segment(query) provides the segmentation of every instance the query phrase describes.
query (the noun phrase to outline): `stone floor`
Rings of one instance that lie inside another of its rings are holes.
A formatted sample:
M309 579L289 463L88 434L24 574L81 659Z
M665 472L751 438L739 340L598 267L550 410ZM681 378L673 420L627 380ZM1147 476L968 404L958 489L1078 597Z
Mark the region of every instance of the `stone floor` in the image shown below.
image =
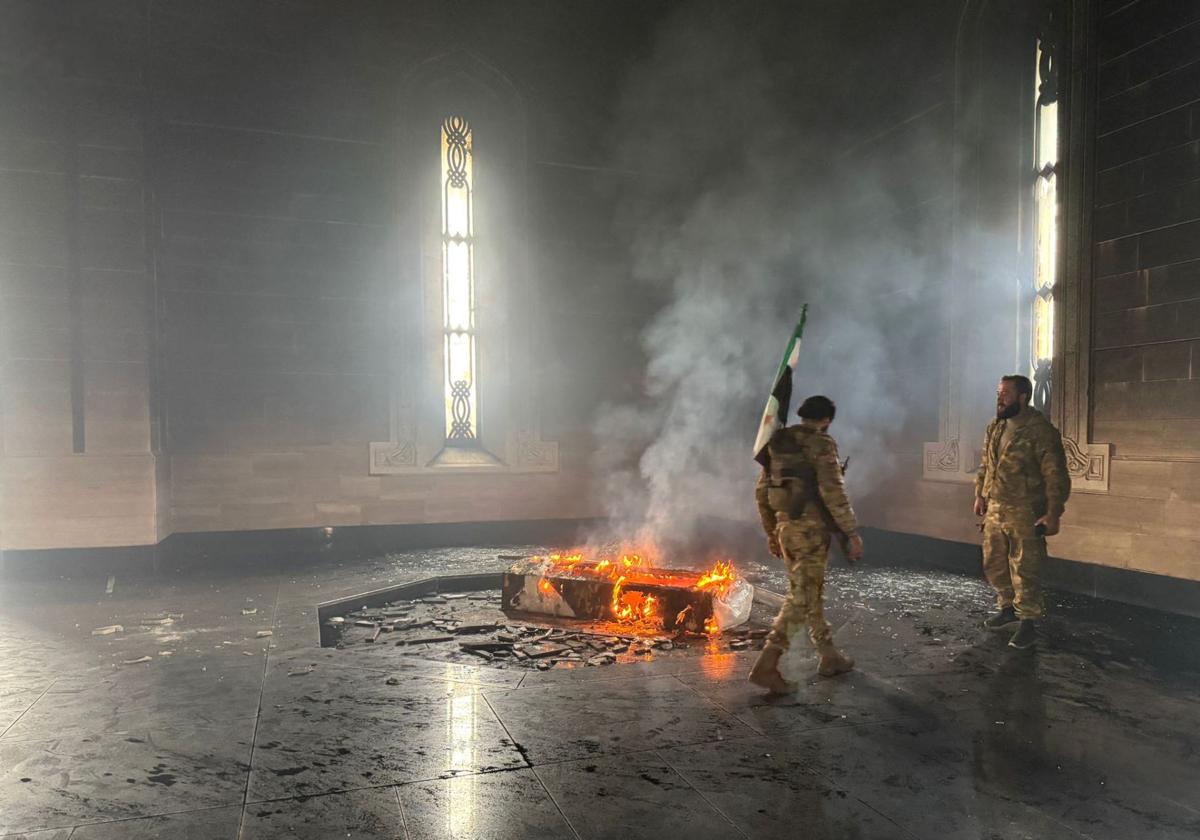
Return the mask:
M644 663L545 672L433 662L390 645L363 645L341 651L318 648L314 605L321 600L433 574L495 569L510 546L416 552L301 569L115 580L110 595L104 579L0 582L0 836L52 840L390 837L395 838L1006 838L1197 838L1200 827L1200 621L1058 595L1041 650L1021 655L977 628L989 602L980 581L945 573L874 567L831 570L827 601L838 639L860 662L854 674L832 681L815 678L806 645L787 666L803 685L795 696L770 702L744 682L752 652L663 657ZM781 589L777 571L742 564L755 581ZM95 637L92 629L115 624L124 630Z

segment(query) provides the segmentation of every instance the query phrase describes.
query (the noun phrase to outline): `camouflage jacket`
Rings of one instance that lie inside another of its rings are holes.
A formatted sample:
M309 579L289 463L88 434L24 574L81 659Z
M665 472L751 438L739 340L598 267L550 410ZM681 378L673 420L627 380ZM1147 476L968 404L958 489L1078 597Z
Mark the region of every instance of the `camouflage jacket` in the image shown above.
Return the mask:
M980 467L976 476L975 495L1003 505L1031 505L1038 515L1051 514L1060 517L1070 492L1070 483L1061 436L1058 430L1036 409L1025 407L1022 411L1023 423L1012 431L1009 441L1002 447L1007 420L995 419L987 427Z
M797 519L803 516L814 516L823 521L829 529L852 537L857 531L857 521L844 487L843 474L835 441L826 433L801 425L779 429L768 443L769 463L759 478L755 494L762 523L769 537L773 537L779 519Z

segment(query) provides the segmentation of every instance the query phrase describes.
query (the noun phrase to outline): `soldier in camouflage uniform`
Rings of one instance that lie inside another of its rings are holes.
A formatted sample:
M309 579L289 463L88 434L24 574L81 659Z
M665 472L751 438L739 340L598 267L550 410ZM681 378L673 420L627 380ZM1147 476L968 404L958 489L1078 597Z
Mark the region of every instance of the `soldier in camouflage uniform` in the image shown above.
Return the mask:
M1060 432L1037 410L1029 406L1033 385L1026 376L1013 375L1002 377L997 392L997 417L987 426L981 463L976 477L974 514L984 517L982 549L985 576L997 593L998 613L984 623L989 629L1000 630L1018 625L1009 645L1022 650L1037 643L1037 621L1043 614L1041 572L1047 552L1045 537L1057 534L1071 486Z
M823 591L826 562L832 534L837 533L845 546L848 560L861 558L863 547L854 513L845 492L836 443L826 432L837 410L831 400L820 395L808 398L798 411L803 423L778 430L768 444L769 461L756 487L756 500L772 554L786 561L790 579L790 591L749 679L773 693L785 693L795 688L781 676L777 664L797 630L807 625L811 639L820 656L819 674L832 677L850 670L854 661L840 653L833 644L831 627L823 616Z

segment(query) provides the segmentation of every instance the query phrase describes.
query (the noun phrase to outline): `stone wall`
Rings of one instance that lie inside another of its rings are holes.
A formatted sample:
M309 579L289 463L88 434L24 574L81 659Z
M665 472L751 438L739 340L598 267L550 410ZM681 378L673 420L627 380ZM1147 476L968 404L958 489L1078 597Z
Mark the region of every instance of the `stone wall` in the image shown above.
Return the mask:
M144 148L142 19L137 4L74 4L66 21L51 4L25 3L5 6L5 46L0 69L0 284L3 432L0 490L4 548L153 544L163 532L156 521L157 458L153 450L151 407L151 280L147 260Z
M1089 442L1112 445L1105 492L1076 492L1069 503L1061 535L1051 541L1051 553L1065 559L1180 578L1200 579L1200 377L1200 189L1200 103L1197 98L1200 9L1191 5L1140 0L1136 2L1077 3L1076 27L1094 24L1095 39L1085 37L1087 60L1069 72L1091 75L1090 96L1076 106L1088 109L1092 134L1067 138L1072 153L1091 161L1081 180L1095 186L1070 190L1066 201L1090 201L1091 235L1080 247L1091 249L1092 260L1069 259L1067 264L1091 266L1079 280L1091 290L1091 382L1080 398ZM968 543L979 541L970 512L972 488L962 475L958 481L918 480L919 464L909 476L867 502L872 525ZM983 432L982 422L962 432L972 469ZM979 386L968 398L977 407L989 406L991 393ZM1078 348L1066 347L1059 351L1068 359Z

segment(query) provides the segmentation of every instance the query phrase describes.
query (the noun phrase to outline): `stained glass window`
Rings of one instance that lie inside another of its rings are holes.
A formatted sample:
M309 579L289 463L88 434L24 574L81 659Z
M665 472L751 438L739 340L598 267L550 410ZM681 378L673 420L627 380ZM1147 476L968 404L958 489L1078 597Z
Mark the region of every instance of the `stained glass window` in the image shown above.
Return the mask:
M1034 122L1034 211L1031 334L1030 371L1034 386L1034 406L1044 411L1049 407L1051 392L1051 374L1054 349L1053 342L1059 220L1058 189L1058 120L1057 71L1053 51L1048 49L1044 38L1039 38L1037 48L1036 96Z
M474 198L473 131L468 121L460 116L450 116L442 122L441 141L443 306L443 380L445 411L445 436L448 445L475 445L478 439L478 399L474 272Z

